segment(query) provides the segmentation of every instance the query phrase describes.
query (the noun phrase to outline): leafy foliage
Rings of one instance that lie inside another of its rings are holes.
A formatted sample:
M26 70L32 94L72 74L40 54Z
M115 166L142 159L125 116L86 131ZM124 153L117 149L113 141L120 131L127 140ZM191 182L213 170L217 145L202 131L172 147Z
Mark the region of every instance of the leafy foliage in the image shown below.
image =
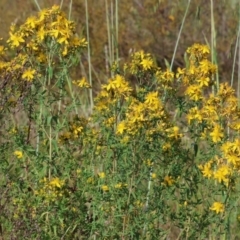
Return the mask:
M82 92L91 87L85 78L73 81L70 76L71 67L77 62L82 51L88 44L85 39L76 37L74 23L66 19L58 6L40 11L37 17L30 17L18 28L11 28L9 38L2 52L2 56L9 54L10 61L4 59L0 62L2 103L1 104L1 120L6 128L1 137L0 149L2 158L0 179L1 211L1 228L4 235L12 239L151 239L166 238L181 239L230 238L237 236L239 191L239 115L238 100L233 89L226 83L217 84L213 78L218 68L209 60L210 50L206 45L195 44L187 49L188 66L175 70L161 69L151 55L142 51L133 52L129 61L122 67L114 66L112 70L112 77L103 85L95 100L94 108L91 115L85 117L79 113L80 99L77 93ZM22 121L13 121L11 113L17 112L22 115Z

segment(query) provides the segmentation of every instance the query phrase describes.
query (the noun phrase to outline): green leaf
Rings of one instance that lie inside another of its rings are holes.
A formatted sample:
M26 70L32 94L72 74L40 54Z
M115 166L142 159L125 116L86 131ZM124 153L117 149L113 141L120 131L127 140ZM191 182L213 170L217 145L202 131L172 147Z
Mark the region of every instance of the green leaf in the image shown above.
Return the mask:
M48 68L48 74L50 79L52 79L53 75L53 69L50 65Z
M166 58L164 58L164 61L167 68L170 69L170 64Z
M47 126L50 126L51 125L52 117L53 116L48 116L47 119Z

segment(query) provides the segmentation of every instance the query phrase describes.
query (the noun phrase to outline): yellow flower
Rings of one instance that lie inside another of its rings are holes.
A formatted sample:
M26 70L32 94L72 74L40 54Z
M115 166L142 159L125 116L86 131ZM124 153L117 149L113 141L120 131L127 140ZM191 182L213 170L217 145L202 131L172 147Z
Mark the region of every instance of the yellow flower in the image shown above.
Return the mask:
M22 43L26 41L21 37L23 36L19 36L12 34L10 31L10 38L7 42L9 43L10 42L12 47L17 47L21 44L19 43Z
M167 143L164 143L163 147L162 145L162 150L165 152L169 150L170 148L171 150L171 145L168 141Z
M38 51L39 49L37 44L36 43L30 42L31 43L27 43L27 48L28 48L34 51Z
M178 78L185 74L186 69L184 68L182 69L178 67L177 69L176 78Z
M51 9L50 8L50 13L53 14L55 14L59 12L60 10L60 6L56 5L53 5Z
M138 208L140 208L144 206L144 202L143 204L140 200L138 200L134 202L134 205Z
M28 81L32 82L31 81L33 80L35 72L36 72L36 70L29 68L27 70L26 69L22 75L22 78L27 80Z
M33 29L35 28L38 22L36 17L29 17L28 19L27 17L26 24L27 26Z
M237 155L233 153L228 153L230 154L226 154L226 156L225 156L228 162L233 164L235 166L239 166L239 160L240 162L239 155Z
M23 154L22 151L16 150L14 153L15 156L19 159L23 158Z
M216 66L212 64L209 60L205 59L201 61L200 61L199 65L200 63L199 69L201 72L202 73L206 75L209 74L214 73L216 70Z
M100 179L101 177L101 179L105 178L105 173L103 172L99 172L98 175Z
M210 178L213 174L213 170L212 172L211 167L212 161L211 161L207 163L202 166L203 165L199 165L199 169L200 169L204 177Z
M74 84L81 88L91 88L91 86L87 81L85 77L82 78L82 79L75 81L73 81L73 85Z
M206 45L200 45L202 46L198 49L203 53L201 54L205 54L209 55L210 54L210 50L208 46Z
M64 48L62 52L62 55L65 56L68 54L68 47L66 46L64 46Z
M5 50L4 46L0 45L0 56L3 55L4 55Z
M39 30L38 30L36 35L39 42L43 41L45 37L46 33L46 31L42 25Z
M123 76L117 74L113 79L110 79L108 84L102 86L102 89L106 89L109 93L110 92L114 91L113 92L118 94L119 95L123 95L125 96L129 94L132 90L132 89L129 84L125 79Z
M47 60L46 56L42 53L39 53L37 57L36 57L39 62L42 63L46 62Z
M190 109L188 115L187 113L188 124L190 124L192 120L197 120L198 122L202 122L203 118L203 115L202 117L200 110L196 107L194 107Z
M209 86L210 78L208 77L202 77L196 81L199 83L200 87L202 87L207 86L205 87Z
M153 66L153 60L149 58L146 58L142 60L140 64L142 65L143 69L144 70L148 70L152 68Z
M38 16L39 14L39 19L38 17L39 21L43 21L48 15L49 17L49 10L47 9L43 9L39 12Z
M62 32L62 31L59 27L56 29L51 29L53 30L49 31L49 35L55 37L53 38L57 38ZM53 23L52 26L53 28L53 25L56 23Z
M68 40L68 36L66 35L61 36L63 37L58 38L57 42L61 44L69 45L67 44L69 44Z
M170 176L165 176L164 180L164 184L167 186L171 186L174 182L173 178Z
M226 155L230 152L232 147L232 143L228 141L227 141L223 143L220 149L221 149L222 153L224 153L224 155Z
M202 99L202 94L201 87L198 85L192 85L188 86L188 87L185 92L185 94L189 96L190 100L197 101L201 99Z
M124 144L129 143L130 139L130 137L129 136L125 136L121 139L121 143Z
M81 38L76 37L72 37L71 40L71 44L70 42L71 46L78 47L86 47L88 43L85 38L79 39Z
M94 183L94 181L93 177L89 177L87 180L87 183L92 184Z
M195 44L187 49L187 53L188 53L199 58L205 58L209 55L210 51L209 47L207 45L203 45L196 43Z
M167 69L164 73L163 71L163 75L162 75L164 79L168 82L172 82L174 78L174 73L169 69Z
M118 184L114 184L116 185L114 186L116 189L120 189L127 186L127 184L120 183L116 183Z
M101 189L105 192L109 191L109 187L107 185L103 185L102 184Z
M151 176L152 179L155 179L157 177L156 173L152 173Z
M122 183L119 183L114 186L116 189L121 189L122 187Z
M18 133L17 132L17 128L13 127L9 132L9 133L14 134Z
M237 153L239 154L240 152L240 139L236 138L234 142L232 144L232 150Z
M228 178L231 173L231 169L226 165L221 166L218 170L217 168L217 170L214 174L214 178L218 180L220 183L223 182L228 183L229 179L230 178Z
M215 211L216 211L217 214L221 212L224 212L224 204L223 204L220 202L214 202L212 206L211 205L210 210Z
M145 164L150 167L151 165L152 167L154 163L152 163L154 162L149 159L148 159L144 161Z
M176 140L182 137L182 134L178 132L180 131L180 130L178 126L174 126L174 127L167 129L166 130L167 134L168 132L168 137L171 138L175 138Z
M210 137L211 136L214 143L216 143L220 141L221 141L221 139L224 135L221 128L217 123L214 127L213 131L210 133Z
M120 122L117 127L116 133L118 134L122 134L124 131L125 130L126 130L125 122Z
M159 99L158 98L158 92L150 92L146 95L145 100L145 102L143 103L147 104L147 107L152 110L154 111L161 108L161 103Z
M49 183L50 186L55 187L61 188L63 186L64 182L65 181L62 181L58 178L53 178Z

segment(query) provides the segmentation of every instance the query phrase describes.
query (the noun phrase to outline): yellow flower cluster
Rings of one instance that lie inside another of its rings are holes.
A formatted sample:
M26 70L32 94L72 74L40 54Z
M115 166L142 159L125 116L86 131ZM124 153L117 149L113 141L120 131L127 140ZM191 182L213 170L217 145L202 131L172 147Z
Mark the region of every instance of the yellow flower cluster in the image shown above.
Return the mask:
M204 45L196 44L195 43L192 47L188 48L187 52L190 54L189 61L189 66L188 68L178 69L177 72L176 77L179 78L186 87L185 93L188 98L193 101L198 101L204 98L204 90L213 85L215 81L212 81L212 76L216 71L217 69L215 65L211 63L208 59L210 51L208 47Z
M223 126L228 126L234 130L238 128L238 118L239 114L237 97L234 94L234 90L226 83L221 83L218 91L215 95L211 93L208 97L206 96L195 106L189 109L187 116L188 124L193 126L197 126L204 123L206 128L203 128L201 133L203 138L207 138L207 134L211 138L214 143L220 142L224 137Z
M125 65L125 69L131 74L136 75L140 72L151 73L152 79L153 90L147 90L141 86L134 95L124 77L118 75L112 79L104 87L97 100L96 107L105 119L104 123L109 126L115 126L115 133L122 138L122 143L127 143L144 133L147 141L152 141L157 133L165 137L162 144L163 154L167 153L174 143L182 140L183 136L179 126L173 124L171 117L167 111L163 95L169 90L173 91L177 80L185 90L183 96L188 102L186 116L188 127L194 134L195 139L209 141L214 145L221 146L221 152L218 152L214 158L208 162L198 165L204 177L211 178L224 185L228 186L231 179L240 166L240 145L237 138L226 142L227 136L226 127L233 131L239 131L240 127L238 101L234 91L227 83L221 83L215 93L209 93L209 89L216 86L213 75L216 73L217 67L208 60L210 50L206 45L195 44L186 51L189 55L189 66L186 68L178 69L176 74L169 70L163 71L156 67L150 55L141 51L133 54L130 63ZM111 114L116 107L123 109L123 113L120 118L117 112ZM164 181L166 185L172 185L172 178L166 178Z
M234 173L235 173L239 172L240 168L240 141L238 137L237 137L232 141L225 141L225 142L221 144L221 152L219 153L221 157L216 156L214 160L215 161L211 160L210 161L204 164L199 166L200 169L205 177L210 178L216 179L219 183L222 183L229 187L229 181L233 182Z
M131 56L131 61L130 63L125 65L124 67L125 71L128 70L131 74L136 75L142 72L151 71L156 69L156 66L152 58L149 53L144 53L144 51L140 51L133 53Z
M233 170L230 165L229 165L222 159L220 159L216 156L214 160L209 160L211 161L207 162L204 164L199 165L199 168L202 172L203 176L208 178L212 178L216 180L220 183L224 183L227 187L228 186L230 178L232 175ZM213 167L216 166L218 167Z
M75 117L72 122L71 120L68 125L70 125L69 126L68 130L66 130L61 133L59 137L59 142L62 143L67 142L67 141L79 138L82 133L86 127L87 123L88 125L88 121L87 119L82 117L83 118Z
M24 199L20 197L16 198L14 198L12 199L12 203L14 207L14 213L13 217L14 219L18 219L27 214L28 214L34 219L35 217L36 219L36 214L37 210L35 206L32 206L32 204ZM27 210L27 213L26 212Z
M132 54L131 61L127 64L125 64L125 72L133 75L140 72L144 75L140 80L141 84L148 78L143 74L151 74L152 82L146 82L147 86L153 86L148 89L143 85L134 90L124 76L117 74L113 78L109 79L108 83L103 85L101 91L95 100L95 113L98 118L102 116L101 122L107 127L114 129L115 133L122 138L122 143L126 143L140 135L144 132L147 140L152 142L155 135L164 135L169 138L169 143L181 139L182 135L179 127L172 124L168 114L164 107L162 96L164 89L169 90L174 89L174 73L168 69L165 71L161 71L155 64L150 54L146 54L142 51ZM117 111L121 109L121 114Z
M58 6L54 6L50 9L45 9L39 12L38 16L29 17L23 25L21 25L19 29L14 25L11 26L9 34L10 36L7 42L10 48L20 51L18 52L20 53L9 62L4 61L0 61L0 68L7 77L10 73L13 79L22 79L31 82L38 74L37 70L32 66L39 66L39 64L46 64L50 59L50 52L54 53L60 52L64 58L70 53L74 53L79 50L86 47L87 43L85 39L77 37L75 33L75 26L73 22L68 20ZM7 48L0 45L1 55L4 55ZM56 61L56 59L52 59L52 61Z
M109 117L105 119L104 123L105 123L110 126L115 122L116 116L112 116L112 109L116 107L116 104L121 104L124 100L128 100L131 95L132 91L132 89L130 86L129 82L126 81L124 77L120 75L115 76L109 80L108 84L106 84L102 85L102 89L101 91L95 99L95 104L94 108L96 116L98 117L100 112L100 115L105 115Z
M126 133L130 136L134 136L140 132L140 129L144 129L147 130L147 134L149 137L155 133L163 130L162 126L167 126L167 117L162 104L158 96L158 92L149 92L145 97L144 101L142 102L136 99L132 99L132 100L126 112L126 118L119 123L116 130L116 134L121 134Z
M40 181L40 187L39 189L34 191L35 195L44 198L44 201L49 202L53 202L63 196L64 190L63 192L64 181L59 179L57 176L56 178L49 179L45 178Z
M103 92L104 90L106 95L107 93L109 97L113 98L117 98L124 97L124 98L128 97L132 90L132 89L129 84L125 79L124 77L120 75L116 75L114 78L110 79L107 85L104 85L102 86ZM101 97L101 92L100 95ZM104 92L103 93L104 96Z
M206 90L211 86L214 86L213 75L216 71L216 67L211 62L207 60L210 52L208 47L199 44L195 44L186 51L190 54L189 61L189 67L186 69L178 69L177 77L180 78L186 88L185 95L192 102L191 106L186 113L186 116L189 129L194 132L196 138L200 138L205 141L210 141L220 147L220 151L217 151L216 156L209 161L199 165L199 167L204 177L217 180L218 182L228 186L230 181L233 177L234 173L239 170L239 166L240 148L238 151L238 146L239 142L238 138L234 138L235 133L233 132L240 130L239 120L240 112L238 106L238 101L233 88L228 85L228 83L220 83L215 93L210 93ZM226 141L229 137L230 130L232 130L231 135L233 140ZM224 130L228 127L228 132Z
M155 76L158 86L158 88L161 92L162 88L164 90L171 90L173 89L174 77L174 73L168 69L167 70L163 72L159 69L158 69L155 74Z
M51 45L56 45L56 47L61 47L61 51L63 56L67 55L69 51L70 52L77 48L81 47L85 47L87 43L85 39L79 39L75 34L75 26L73 22L68 20L65 15L60 9L59 6L54 5L51 9L44 9L40 11L37 17L33 16L28 18L25 23L21 26L19 30L16 30L15 26L12 26L10 33L10 37L8 41L10 47L14 49L26 46L28 50L34 52L41 62L45 60L41 56L45 55L46 48L54 46ZM48 43L44 46L43 43Z

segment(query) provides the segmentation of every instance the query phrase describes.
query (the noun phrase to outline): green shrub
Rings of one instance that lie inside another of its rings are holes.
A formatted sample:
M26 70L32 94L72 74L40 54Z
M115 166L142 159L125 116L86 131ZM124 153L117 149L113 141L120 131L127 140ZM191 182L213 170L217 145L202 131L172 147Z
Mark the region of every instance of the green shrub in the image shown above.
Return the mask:
M82 96L90 86L86 79L72 80L70 76L71 67L78 61L80 52L87 46L86 40L75 36L74 22L68 21L58 6L41 11L37 17L28 18L18 29L11 27L9 40L1 52L2 56L9 54L11 61L0 61L2 106L1 111L1 120L8 129L3 129L0 147L2 159L0 180L1 210L1 227L3 237L11 239L181 239L231 239L239 234L238 227L239 162L240 146L238 137L239 131L239 114L238 101L233 89L226 83L218 84L213 80L217 67L209 61L210 50L206 45L196 44L187 49L188 62L186 68L178 68L175 73L168 69L160 69L151 55L140 51L132 53L130 60L123 67L113 66L112 71L113 76L101 89L95 100L94 108L90 116L80 114Z

